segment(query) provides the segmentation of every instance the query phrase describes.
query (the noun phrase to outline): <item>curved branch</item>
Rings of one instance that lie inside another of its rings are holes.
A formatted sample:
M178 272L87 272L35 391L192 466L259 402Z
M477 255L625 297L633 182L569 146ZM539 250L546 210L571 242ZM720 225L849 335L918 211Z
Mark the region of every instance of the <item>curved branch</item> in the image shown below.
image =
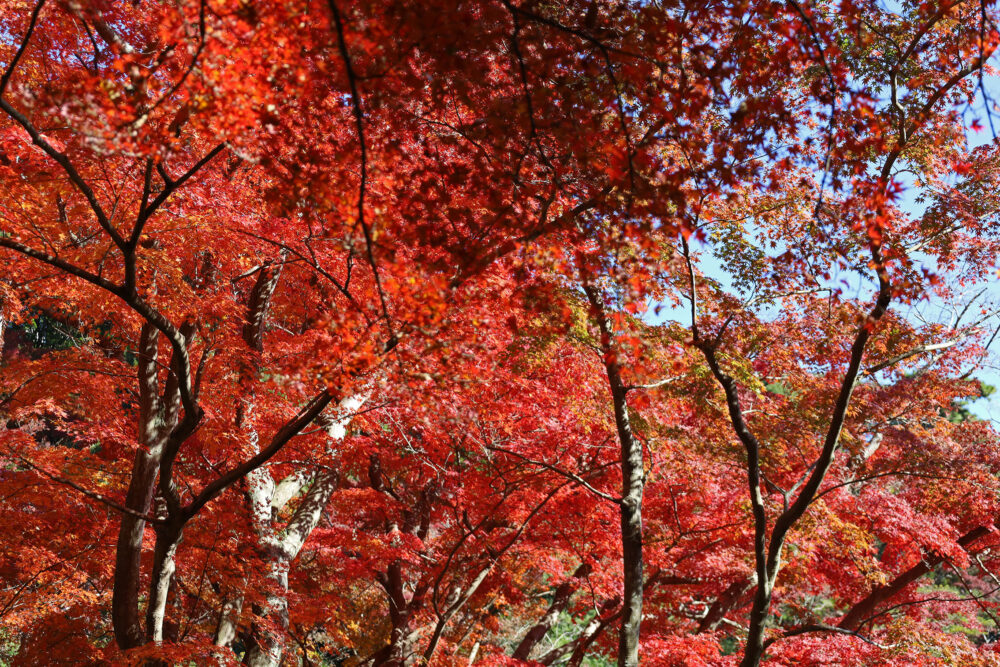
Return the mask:
M0 78L0 99L4 94L8 84L21 58L26 50L36 26L38 17L46 1L47 0L39 0L36 4L31 14L28 27L20 45L10 63Z
M818 623L814 624L809 624L788 630L779 636L771 638L764 642L764 650L776 642L784 639L809 633L820 632L843 634L853 636L867 643L882 649L889 649L893 646L884 645L880 644L865 636L855 631L825 624Z
M893 597L918 579L929 573L932 569L945 560L943 556L931 555L925 555L921 561L912 567L896 576L891 582L875 588L864 598L853 605L837 624L840 628L853 631L860 627L864 623L878 615L875 611L880 605ZM990 527L980 526L966 533L957 540L957 544L966 549L992 532Z
M332 400L332 395L325 389L303 407L298 414L276 432L268 446L262 449L256 456L237 466L206 486L191 502L182 509L183 516L186 521L194 516L202 507L222 493L227 488L272 458L280 449L318 416Z

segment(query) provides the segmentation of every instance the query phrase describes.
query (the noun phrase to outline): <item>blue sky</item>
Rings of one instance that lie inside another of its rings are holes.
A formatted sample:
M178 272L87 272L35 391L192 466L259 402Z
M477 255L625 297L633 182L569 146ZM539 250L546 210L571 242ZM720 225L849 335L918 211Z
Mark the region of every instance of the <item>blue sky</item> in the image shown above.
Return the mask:
M999 389L991 396L973 401L968 407L978 418L991 421L1000 426L1000 335L990 354L971 375ZM917 324L924 322L947 322L951 313L948 306L932 296L922 301L911 304L895 304L896 312ZM849 297L868 300L874 293L875 284L853 271L845 271L831 277L830 287L838 287ZM692 250L699 254L698 268L708 277L718 281L726 287L732 287L730 276L717 258L712 255L709 245L692 239ZM1000 282L995 268L986 268L979 284L968 288L968 297L981 293L979 299L985 304L1000 305ZM996 142L986 118L982 97L966 114L967 127L976 117L985 128L977 132L967 131L967 138L970 148ZM651 323L674 321L686 326L690 326L690 313L686 302L677 307L662 303L650 310L646 319ZM903 210L914 217L923 214L923 206L916 201L920 190L903 174L898 178L904 183L904 189L898 202ZM984 83L991 97L1000 98L1000 79L988 76ZM1000 326L1000 317L996 317L982 326L995 328ZM994 112L994 120L1000 133L1000 116ZM933 272L936 267L929 262L927 268Z

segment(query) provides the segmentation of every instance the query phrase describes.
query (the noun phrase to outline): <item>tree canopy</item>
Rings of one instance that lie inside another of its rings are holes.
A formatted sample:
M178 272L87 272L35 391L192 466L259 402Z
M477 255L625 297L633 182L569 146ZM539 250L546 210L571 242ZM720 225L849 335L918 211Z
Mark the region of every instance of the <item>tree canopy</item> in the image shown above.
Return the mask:
M1000 147L994 127L999 8L991 1L718 0L0 0L0 664L21 665L619 665L1000 665L1000 434L975 403L993 392L992 347L1000 329Z

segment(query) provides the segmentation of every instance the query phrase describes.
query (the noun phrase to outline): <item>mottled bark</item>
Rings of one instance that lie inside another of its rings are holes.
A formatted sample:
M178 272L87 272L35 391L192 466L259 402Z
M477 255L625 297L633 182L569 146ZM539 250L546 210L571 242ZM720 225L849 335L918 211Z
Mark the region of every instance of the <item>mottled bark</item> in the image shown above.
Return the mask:
M268 564L267 578L274 589L267 597L266 613L279 630L287 629L288 619L287 591L288 587L288 572L306 539L318 523L323 510L339 481L337 473L325 473L318 476L303 500L285 531L279 536L272 537L265 546ZM256 667L276 667L280 665L283 648L281 635L259 625L254 630L254 640L247 652L246 664Z
M281 267L266 264L260 268L248 301L246 319L242 331L242 337L248 346L258 352L263 351L263 334L271 299L277 287ZM259 468L247 474L247 494L250 506L251 519L259 538L269 539L271 516L270 503L275 494L273 478L265 468ZM227 646L236 638L243 602L243 591L234 591L223 600L213 641L216 646ZM255 453L259 451L259 435L255 429L247 427L255 407L253 396L238 398L236 427L245 431L251 448Z
M160 449L154 478L160 504L156 518L161 522L156 525L153 565L150 575L150 584L146 615L146 629L144 641L162 641L167 599L174 570L174 555L180 542L183 525L191 516L183 514L172 477L172 465L180 447L193 432L201 418L200 409L194 411L191 390L188 348L195 332L195 326L187 322L177 333L180 342L173 347L170 368L162 395L152 404L156 407L154 424ZM189 404L181 422L180 413L185 394Z
M157 364L159 332L153 325L147 324L142 327L138 349L139 428L138 439L140 446L135 455L130 482L124 505L142 515L149 513L155 489L157 472L163 449L166 424L163 419L161 399L159 395L158 368ZM112 601L112 623L116 641L120 648L127 649L142 645L146 640L146 634L142 626L139 603L141 554L146 521L135 514L122 514L117 544Z
M267 595L267 604L266 613L281 631L288 628L288 606L286 594L288 589L288 572L289 562L277 554L271 561L267 578L276 591ZM244 663L253 667L277 667L281 664L284 647L281 636L262 627L256 627L249 647L244 658Z
M242 593L233 593L224 599L219 614L216 631L213 638L213 643L217 646L228 647L236 637L238 629L238 625L244 599Z
M225 473L209 484L187 506L181 506L173 483L171 465L180 447L200 420L200 412L192 417L186 402L184 421L170 432L160 464L158 489L166 505L165 522L158 527L147 620L151 635L161 638L167 596L174 567L173 557L181 538L183 526L207 504L239 480L247 478L252 489L261 479L269 482L262 494L267 496L253 515L263 515L262 525L270 525L271 502L274 486L270 475L263 467L287 442L321 414L331 400L329 393L323 392L313 399L296 417L285 424L255 456ZM275 289L280 268L266 267L262 269L251 295L243 335L248 345L258 350L262 345L262 333L269 303ZM181 330L185 345L174 352L173 375L190 383L190 377L181 371L190 367L186 354L186 346L194 332L185 328ZM297 552L296 548L291 558L272 558L272 566L268 576L274 579L281 591L287 589L287 566ZM286 624L288 615L281 610L288 605L280 593L275 600L269 600L269 610ZM266 549L287 552L278 539L263 539ZM241 423L253 407L252 396L238 412ZM258 436L252 429L250 436L255 442ZM285 535L289 540L294 541L295 535ZM353 396L344 402L352 405ZM181 391L181 400L187 392Z
M339 482L339 474L334 471L325 471L316 475L311 486L289 522L281 533L268 538L265 544L268 563L268 577L274 585L275 591L268 596L266 613L271 617L280 630L287 628L287 609L288 571L308 537L318 524L323 512ZM247 664L257 667L276 667L280 665L283 648L281 636L262 627L257 627L254 634L254 640L247 652ZM326 431L332 441L346 437L346 428L356 412L364 405L368 398L368 394L358 394L344 399L338 406L338 417L327 421ZM266 511L270 517L275 487L272 482L265 499L261 493L261 512Z
M249 507L250 520L261 543L266 543L272 537L270 504L274 483L270 473L264 468L259 468L246 475L246 495ZM244 577L240 586L228 591L222 602L216 630L213 641L216 646L228 646L236 637L243 604L243 589L248 581ZM237 427L243 427L247 420L247 415L252 409L252 405L245 401L240 404L237 414ZM257 451L259 447L257 430L247 429L247 438L253 450Z
M308 483L311 482L314 476L304 470L298 470L288 475L276 484L274 491L271 498L271 512L272 518L275 518L291 499L297 496Z
M149 640L158 642L164 639L163 628L166 615L166 605L175 568L175 554L181 540L183 523L173 521L166 524L158 525L156 531L157 537L155 549L146 618L147 631Z
M259 352L263 350L263 339L264 327L271 300L277 286L281 270L281 265L267 264L261 268L248 302L246 320L242 332L244 341L253 349Z

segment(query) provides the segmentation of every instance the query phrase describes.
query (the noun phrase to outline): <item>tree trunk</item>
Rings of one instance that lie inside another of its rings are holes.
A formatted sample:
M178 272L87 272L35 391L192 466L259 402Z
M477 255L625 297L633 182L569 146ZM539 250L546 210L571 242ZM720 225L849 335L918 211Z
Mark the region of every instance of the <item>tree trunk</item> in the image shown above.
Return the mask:
M116 561L112 601L112 621L117 643L122 650L142 645L147 640L140 621L139 600L141 553L146 521L132 514L123 514L116 549ZM136 453L130 485L126 496L125 507L144 514L149 511L154 491L161 447L148 451L141 450Z
M641 444L635 438L631 428L626 398L627 390L622 380L611 330L607 320L602 295L592 286L585 283L584 288L594 312L601 338L601 350L612 397L614 414L621 454L622 496L620 508L621 539L623 551L623 568L624 594L618 652L618 667L637 667L643 599L643 556L642 503L644 487L643 453Z
M287 591L288 587L288 571L309 535L319 522L323 511L339 482L339 473L328 471L318 475L281 536L274 539L269 549L270 561L268 577L275 585L275 591L267 597L267 614L273 617L278 628L282 630L287 629L288 619ZM253 667L276 667L280 665L283 649L280 635L258 627L253 645L248 649L246 662ZM363 404L365 398L352 397L340 403L350 416Z
M156 532L157 536L151 578L149 599L146 616L147 631L151 641L159 642L163 641L163 628L166 612L166 606L171 582L175 569L174 557L182 536L183 521L177 521L158 526Z
M389 614L392 627L389 644L373 656L373 667L405 667L413 662L410 623L413 616L413 610L405 598L402 568L401 562L397 561L389 565L385 574L379 573L378 578L389 598Z
M624 589L624 601L621 630L619 640L618 667L635 667L639 664L638 653L643 602L643 558L642 511L641 451L638 456L638 465L623 464L623 471L631 480L623 484L627 490L622 504L621 515L621 529L623 549ZM623 449L623 461L633 457ZM629 473L638 469L638 481Z
M236 637L237 633L239 620L242 610L243 598L243 594L236 594L231 597L226 598L223 603L220 612L216 631L212 642L217 646L224 647L228 647Z
M459 588L454 589L446 601L447 606L445 610L439 617L434 629L428 646L424 653L424 664L430 664L446 628L456 613L461 610L477 591L493 568L494 562L490 564L480 570L470 583L467 589L463 591Z
M138 374L140 401L139 429L138 440L141 446L136 452L128 490L124 506L142 515L148 514L154 494L159 463L163 448L162 426L160 422L160 407L157 362L158 331L151 325L145 324L140 334ZM146 636L141 623L139 604L141 553L146 521L135 514L122 514L117 542L112 601L112 626L118 646L124 650L145 644Z
M764 636L774 582L765 577L765 581L759 581L749 620L749 630L743 658L741 662L741 667L755 667L760 664L764 649Z
M271 617L281 631L288 628L288 609L287 598L289 561L282 555L276 553L272 560L267 578L276 589L267 596L267 615ZM280 667L284 647L281 635L258 626L255 633L254 640L247 652L243 662L251 667Z
M740 667L758 667L763 656L765 635L773 589L781 568L781 555L788 533L809 508L833 462L867 346L876 325L887 312L893 294L879 245L870 246L873 267L879 281L879 292L866 320L858 329L851 347L849 362L832 411L822 448L797 496L790 504L787 493L784 499L786 506L776 520L769 540L767 536L767 520L761 488L760 445L745 421L736 381L721 368L716 355L719 340L711 341L702 338L698 327L695 277L686 240L682 240L690 277L692 321L691 327L694 344L702 353L713 375L724 391L733 430L745 447L747 455L747 477L755 528L754 553L758 584L749 619L748 637Z

